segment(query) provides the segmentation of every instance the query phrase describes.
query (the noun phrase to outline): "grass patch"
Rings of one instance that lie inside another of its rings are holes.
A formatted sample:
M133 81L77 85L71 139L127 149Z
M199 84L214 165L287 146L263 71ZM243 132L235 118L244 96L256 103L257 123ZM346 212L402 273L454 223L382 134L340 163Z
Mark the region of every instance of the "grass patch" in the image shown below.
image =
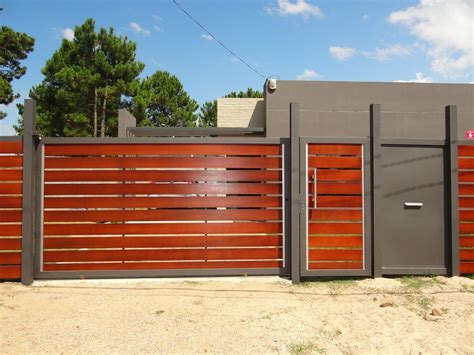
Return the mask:
M359 279L349 278L322 278L320 279L315 279L301 282L298 286L301 287L311 287L326 286L330 288L342 288L356 286L356 281Z
M289 346L290 353L294 355L297 354L307 354L318 353L322 354L325 353L325 350L316 344L312 342L302 342L300 343L296 343Z
M411 290L420 291L425 288L427 288L438 285L439 286L446 285L446 282L443 280L441 280L435 276L404 276L398 279L404 287Z

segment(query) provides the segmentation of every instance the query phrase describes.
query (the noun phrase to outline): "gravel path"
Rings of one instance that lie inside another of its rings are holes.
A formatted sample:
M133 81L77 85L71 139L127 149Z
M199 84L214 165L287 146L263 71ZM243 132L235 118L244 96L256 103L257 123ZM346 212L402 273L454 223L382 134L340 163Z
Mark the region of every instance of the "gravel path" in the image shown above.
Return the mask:
M386 353L441 353L474 354L474 280L466 278L417 278L334 281L304 283L295 287L285 280L269 277L243 277L181 280L122 280L42 281L28 287L13 283L0 283L0 353L8 354L29 353L135 353L154 352L177 353L328 353L333 354Z

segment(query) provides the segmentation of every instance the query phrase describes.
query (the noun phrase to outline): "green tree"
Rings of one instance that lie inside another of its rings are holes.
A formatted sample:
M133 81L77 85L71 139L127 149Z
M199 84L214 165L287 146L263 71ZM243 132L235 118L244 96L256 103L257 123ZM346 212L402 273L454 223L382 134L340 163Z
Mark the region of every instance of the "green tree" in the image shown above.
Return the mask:
M107 30L103 28L96 32L94 19L88 19L81 25L75 27L73 41L63 40L60 47L47 62L42 71L44 78L41 84L32 88L29 95L37 101L37 127L42 134L48 136L97 136L116 135L117 127L117 111L125 102L127 97L133 94L137 89L139 83L138 76L144 68L144 64L136 60L136 44L125 37L117 36L112 28Z
M137 93L133 98L131 104L131 110L133 114L137 119L137 125L142 126L154 126L158 127L165 126L194 126L196 119L195 112L199 107L195 100L190 97L177 77L166 71L156 71L154 74L144 79L138 89Z
M215 100L213 101L208 101L201 105L200 110L198 116L197 125L205 127L217 127L217 101ZM248 88L247 91L231 92L223 97L228 98L263 98L263 93L257 90L253 90L252 88Z
M21 61L27 58L28 54L33 50L35 42L33 38L24 33L16 32L12 29L2 25L0 28L0 104L8 105L9 104L19 97L19 94L15 94L11 84L13 80L21 78L26 72L27 68L21 65ZM6 118L6 113L1 111L0 112L0 119Z

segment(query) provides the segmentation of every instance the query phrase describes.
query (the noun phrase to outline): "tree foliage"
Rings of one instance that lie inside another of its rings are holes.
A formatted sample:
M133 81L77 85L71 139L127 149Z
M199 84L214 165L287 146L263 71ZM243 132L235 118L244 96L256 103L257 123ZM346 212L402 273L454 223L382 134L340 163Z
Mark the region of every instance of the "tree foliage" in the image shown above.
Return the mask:
M11 84L13 80L21 78L26 72L27 68L21 65L21 61L27 58L28 54L33 50L35 42L33 38L24 33L16 32L12 29L6 26L1 26L0 29L0 104L8 105L18 98L20 94L15 94ZM0 111L0 120L7 116L5 113Z
M125 37L117 36L112 28L107 30L103 28L96 32L94 19L88 19L81 25L75 27L73 41L63 40L60 47L46 63L42 71L44 78L41 84L32 88L29 95L37 101L37 127L42 134L48 136L97 136L116 135L117 127L117 112L127 96L132 95L136 91L139 84L138 77L145 65L136 60L136 44Z
M138 89L137 94L133 97L131 105L132 113L137 119L138 126L154 126L158 127L167 126L194 126L196 119L195 112L199 107L195 100L190 97L177 77L166 71L156 71L154 74L144 79Z

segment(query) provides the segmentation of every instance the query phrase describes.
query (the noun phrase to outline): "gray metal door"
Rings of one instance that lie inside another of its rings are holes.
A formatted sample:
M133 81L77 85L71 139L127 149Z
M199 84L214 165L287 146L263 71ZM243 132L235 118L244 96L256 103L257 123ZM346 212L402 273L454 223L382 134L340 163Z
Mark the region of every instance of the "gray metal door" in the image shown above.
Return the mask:
M446 239L444 201L444 187L445 183L444 164L444 152L442 147L400 146L382 146L382 200L383 204L382 245L382 273L387 274L445 274L447 262L446 253Z

